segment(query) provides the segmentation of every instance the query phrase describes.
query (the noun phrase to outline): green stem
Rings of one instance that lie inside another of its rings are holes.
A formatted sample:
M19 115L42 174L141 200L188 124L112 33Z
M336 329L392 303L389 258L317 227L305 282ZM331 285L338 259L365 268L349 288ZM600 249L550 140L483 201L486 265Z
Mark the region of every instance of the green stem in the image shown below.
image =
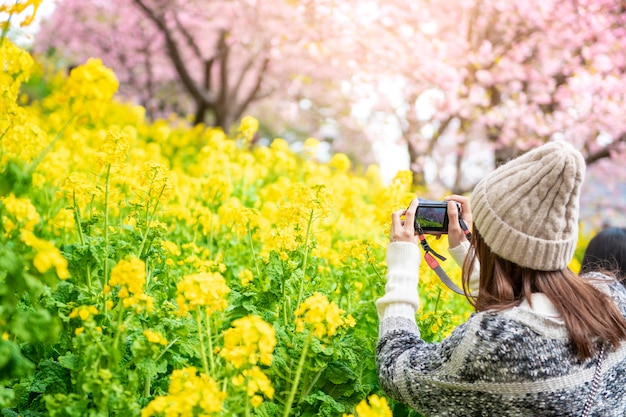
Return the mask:
M159 354L155 360L155 363L159 363L158 362L165 353L180 339L177 337L168 344L163 351Z
M155 202L154 207L151 214L150 211L150 207L149 200L146 209L146 229L141 243L139 249L138 254L139 259L142 254L149 235L149 232L151 228L151 220L155 217L161 196L162 196L165 189L165 184L161 189L160 193Z
M207 376L209 375L209 370L206 352L204 345L204 340L202 328L202 318L200 310L200 307L196 307L196 315L197 329L200 346L201 356L204 371Z
M73 120L75 116L71 116L66 122L57 133L53 139L43 151L34 159L29 168L29 171L32 173L45 157L53 148L55 144L60 138L62 133Z
M212 338L211 317L207 315L206 319L207 335L208 339L209 357L209 363L211 372L215 371L215 365L213 342Z
M245 415L246 417L250 417L251 415L250 408L251 404L250 403L251 399L252 398L248 397L245 406ZM248 383L246 380L246 387Z
M210 215L209 222L210 222L209 227L209 253L213 255L213 234L214 236L213 229L213 212L209 211ZM194 228L194 238L193 240L195 244L196 234L197 228Z
M117 352L120 336L121 338L121 333L122 321L124 310L123 306L122 305L122 301L120 300L116 308L118 309L118 315L116 328L116 332L113 343L113 354L117 356Z
M310 234L311 227L313 222L314 210L311 210L307 225L307 229L306 232L304 246L305 244L305 250L302 269L303 271L303 275L300 284L299 292L296 307L297 309L300 304L302 300L306 278L306 272L308 257L309 245L308 245Z
M148 398L150 395L150 390L151 380L150 376L146 375L145 377L144 384L144 397Z
M366 251L368 256L368 262L372 267L373 270L380 280L383 280L383 278L381 274L379 272L376 267L373 263L369 262L370 255L370 251L369 246Z
M434 312L436 314L438 310L439 301L440 301L441 292L441 287L438 287L438 293L435 305Z
M247 234L250 246L252 252L252 256L255 267L256 268L257 276L258 278L261 275L257 260L256 253L254 249L253 242L250 230L249 223L249 221L246 227L247 229Z
M108 230L109 224L108 220L109 212L108 208L109 202L110 180L111 164L108 164L107 167L105 179L104 221L104 240L105 244L104 251L104 279L103 288L108 282L108 276L109 272L108 270L109 250L108 239L109 241Z
M76 225L81 245L85 245L86 241L85 242L84 234L82 228L82 219L80 214L80 210L77 204L76 197L76 193L74 189L73 194L73 206L74 218Z
M290 413L291 409L299 383L302 373L308 350L312 336L310 332L305 341L299 361L295 376L288 399L283 412L283 417L288 417Z
M73 206L74 218L79 237L80 242L82 246L86 246L86 242L82 228L82 219L80 213L80 209L76 201L75 189L73 195ZM91 267L89 262L86 266L87 268L87 287L91 292Z
M304 398L310 394L313 388L321 376L325 368L321 368L318 372L308 386L309 387L305 390L303 385L303 392L301 395L302 398Z

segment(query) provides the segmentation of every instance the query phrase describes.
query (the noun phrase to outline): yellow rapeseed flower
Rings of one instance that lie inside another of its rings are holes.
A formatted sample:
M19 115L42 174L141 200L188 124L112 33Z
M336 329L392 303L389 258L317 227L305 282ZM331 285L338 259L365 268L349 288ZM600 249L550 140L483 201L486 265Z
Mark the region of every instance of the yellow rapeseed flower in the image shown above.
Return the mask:
M351 164L350 160L345 154L341 153L337 153L333 155L328 163L328 165L334 168L341 173L347 172L350 168Z
M152 206L156 203L164 204L169 202L173 195L175 190L174 183L174 174L161 164L153 161L146 161L143 167L143 177L140 183L142 189L139 196L143 203Z
M233 385L239 387L243 386L246 391L246 395L251 398L251 403L254 407L258 407L262 403L263 399L259 394L259 393L263 395L267 398L272 399L275 391L271 383L271 381L262 371L258 366L253 366L252 368L244 370L241 375L232 378Z
M131 257L119 261L117 265L112 269L108 285L113 286L119 285L121 287L117 297L123 298L127 298L133 295L143 294L143 291L146 280L146 267L144 261L135 257Z
M0 4L0 13L10 15L18 15L22 14L25 10L32 6L32 12L28 15L22 17L23 20L19 23L20 27L25 27L31 24L34 20L42 0L29 0L19 1L15 0L12 5L6 4Z
M194 367L190 367L173 371L170 378L170 384L167 395L163 396L158 396L153 400L142 410L141 417L147 417L162 414L169 417L192 417L198 415L206 416L221 411L223 402L226 397L226 393L220 390L218 385L213 379L202 373L198 374Z
M64 99L69 101L71 105L71 110L75 115L87 111L95 115L100 116L103 110L102 104L110 102L119 87L119 83L113 71L103 65L102 61L97 58L89 58L86 63L72 69L62 92Z
M311 157L315 156L318 150L320 145L320 141L318 139L311 137L310 137L305 140L304 145L304 151L305 155Z
M161 247L172 255L176 256L180 256L181 254L181 250L179 246L175 242L169 241L161 241Z
M312 327L313 334L318 338L334 335L339 327L348 323L341 315L345 312L337 306L334 302L329 302L328 298L324 295L316 292L302 303L295 312L296 320L296 330L302 332L307 326ZM354 322L351 319L350 323Z
M49 269L54 268L58 278L64 280L69 278L70 274L68 270L68 262L63 256L60 250L54 246L54 244L48 241L36 237L31 231L22 228L20 239L28 246L34 249L36 253L33 259L33 266L41 273L46 273Z
M214 272L203 272L195 274L191 274L184 277L182 281L177 284L177 301L179 309L179 313L183 315L187 314L190 310L194 310L199 307L204 307L206 311L209 315L216 311L224 310L228 304L226 297L230 290L224 278L220 273Z
M7 196L0 199L8 215L3 218L3 224L6 234L10 234L14 230L20 226L23 230L33 231L35 227L41 220L41 218L35 207L29 199L24 197L15 197L12 193Z
M104 165L110 165L119 164L126 161L130 145L130 139L128 133L118 127L112 126L106 132L105 138L100 149L99 160Z
M91 305L84 305L73 309L71 313L69 314L69 318L79 318L83 321L87 320L94 315L98 314L98 310L95 306Z
M238 129L238 138L242 140L245 144L249 144L258 130L259 126L259 122L255 117L249 116L245 116L241 121L240 125Z
M231 328L224 332L224 347L219 354L238 369L247 365L256 365L260 363L268 366L272 364L273 352L277 342L274 328L257 316L249 315L232 322Z
M102 194L102 191L95 186L94 182L89 180L89 179L85 174L74 172L64 179L61 185L61 189L65 192L65 196L69 202L73 204L75 202L79 205L83 205L90 202L95 198Z
M126 308L133 307L137 313L148 312L152 312L154 308L154 298L144 293L140 293L138 294L134 294L128 297L122 299L122 305Z
M353 415L343 414L343 417L392 417L393 415L391 410L385 397L380 397L374 394L363 400L356 406L356 416Z
M222 204L218 210L219 223L237 234L240 238L245 237L248 231L256 227L259 223L258 217L259 215L257 210L250 208L244 206L238 198L234 197L230 197Z
M143 335L146 337L149 342L156 344L167 345L167 339L159 333L150 329L147 329L143 331Z
M242 286L246 286L252 281L254 277L252 272L248 269L243 269L245 270L240 271L238 275L239 280L240 279Z

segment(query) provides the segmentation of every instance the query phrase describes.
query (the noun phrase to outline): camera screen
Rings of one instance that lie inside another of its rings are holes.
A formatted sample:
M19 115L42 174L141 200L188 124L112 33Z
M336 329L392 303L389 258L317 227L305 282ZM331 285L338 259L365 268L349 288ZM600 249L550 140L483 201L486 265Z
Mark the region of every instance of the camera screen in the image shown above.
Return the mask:
M424 207L420 206L417 211L417 215L416 219L424 230L434 230L443 231L447 208L445 207Z

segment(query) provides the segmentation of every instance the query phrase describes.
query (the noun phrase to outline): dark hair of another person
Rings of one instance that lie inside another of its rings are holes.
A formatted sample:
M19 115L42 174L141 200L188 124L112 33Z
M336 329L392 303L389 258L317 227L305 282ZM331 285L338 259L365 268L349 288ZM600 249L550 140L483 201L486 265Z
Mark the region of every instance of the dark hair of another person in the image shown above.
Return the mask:
M545 294L552 302L564 321L574 350L582 360L592 357L596 350L595 339L610 343L616 349L622 340L626 339L626 321L610 297L580 277L568 268L554 271L541 271L523 267L502 258L493 252L485 242L475 226L472 235L472 247L464 262L462 276L464 289L468 295L469 280L477 258L480 266L478 295L474 297L468 296L468 299L478 312L489 310L500 311L517 306L525 299L532 301L530 295L537 292Z
M626 228L614 227L608 227L600 232L590 240L582 260L580 274L584 274L596 271L607 273L614 275L623 283L626 279Z

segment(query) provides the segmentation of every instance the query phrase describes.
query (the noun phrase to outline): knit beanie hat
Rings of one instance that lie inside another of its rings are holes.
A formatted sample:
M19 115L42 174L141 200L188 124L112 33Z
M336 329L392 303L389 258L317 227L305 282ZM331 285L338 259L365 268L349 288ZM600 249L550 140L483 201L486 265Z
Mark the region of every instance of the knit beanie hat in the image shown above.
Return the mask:
M581 154L571 145L561 140L547 143L524 154L499 167L480 181L473 191L470 202L475 226L492 252L509 261L534 270L551 271L565 268L573 256L578 237L579 201L580 190L585 174L585 162Z

